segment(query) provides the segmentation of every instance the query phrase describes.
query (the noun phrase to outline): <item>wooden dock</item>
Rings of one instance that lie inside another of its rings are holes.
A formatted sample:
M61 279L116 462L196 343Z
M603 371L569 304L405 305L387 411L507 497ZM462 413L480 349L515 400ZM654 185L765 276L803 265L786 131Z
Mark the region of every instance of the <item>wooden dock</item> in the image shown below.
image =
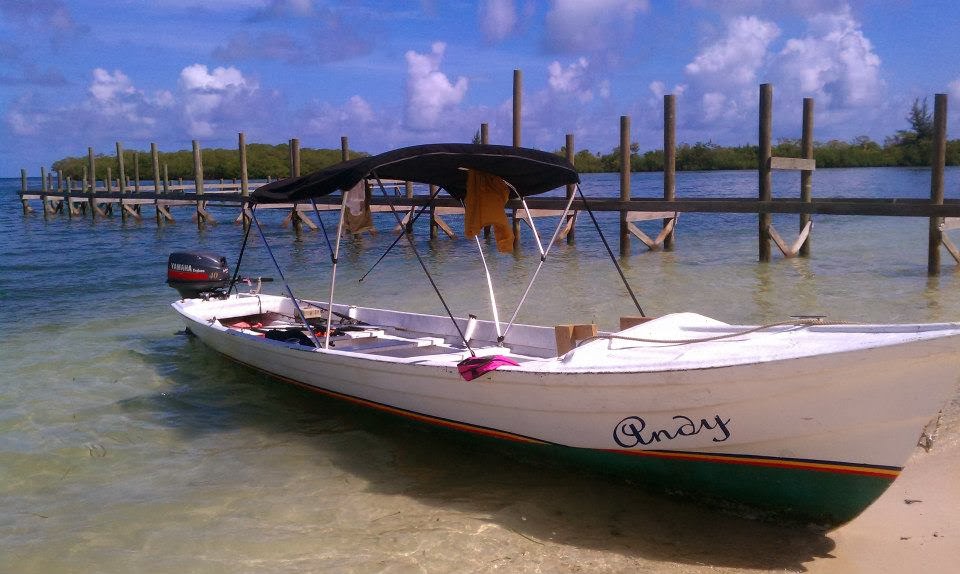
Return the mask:
M810 256L814 214L835 215L918 217L929 218L928 273L936 276L940 271L941 246L960 264L960 251L943 232L960 227L960 200L945 200L943 185L946 139L947 95L935 95L933 151L931 161L931 199L902 198L884 199L850 198L813 199L812 180L816 167L813 149L813 99L804 98L801 158L772 157L771 149L773 86L760 85L758 180L757 198L677 198L675 191L675 136L676 96L664 95L664 151L663 198L633 198L630 192L630 117L620 118L620 197L575 199L560 237L574 242L577 215L584 211L620 213L619 244L621 257L630 255L632 236L650 250L673 250L681 213L737 213L758 215L758 261L771 261L773 245L786 257ZM88 164L82 182L41 171L41 189L28 189L27 171L22 169L20 197L25 215L34 211L29 202L39 201L45 217L57 216L102 218L117 215L142 221L144 206L152 207L157 226L175 222L174 210L189 209L191 219L199 226L216 223L207 206L225 206L236 210L229 220L239 223L249 223L249 192L265 182L248 181L245 137L241 132L237 141L241 173L236 181L205 182L199 141L193 141L194 181L172 183L161 171L155 144L151 144L154 177L144 184L137 169L132 182L124 171L122 143L117 142L117 180L110 175L104 180L96 180L94 149L88 147ZM415 209L430 204L428 193L415 194L412 183L388 182L389 198L368 187L367 202L373 216L398 209L404 212L403 226L410 232L409 219ZM565 197L528 197L526 210L516 199L505 205L512 215L518 248L522 220L561 215L575 188L568 186ZM437 196L429 210L431 238L441 231L452 238L457 234L442 217L462 214L462 205L451 197ZM772 170L797 170L802 172L798 199L772 198ZM256 209L280 209L289 212L284 221L299 233L303 227L318 228L311 216L315 208L312 204L260 205ZM772 214L799 214L799 234L787 240L772 225ZM514 74L514 146L520 146L520 109L522 77L518 69ZM300 176L300 141L293 138L290 142L290 176ZM317 211L339 209L340 196L317 198ZM636 223L661 219L655 238L642 231ZM566 135L566 158L574 160L574 135ZM341 159L349 159L346 136L341 138ZM481 142L487 143L488 125L480 125Z

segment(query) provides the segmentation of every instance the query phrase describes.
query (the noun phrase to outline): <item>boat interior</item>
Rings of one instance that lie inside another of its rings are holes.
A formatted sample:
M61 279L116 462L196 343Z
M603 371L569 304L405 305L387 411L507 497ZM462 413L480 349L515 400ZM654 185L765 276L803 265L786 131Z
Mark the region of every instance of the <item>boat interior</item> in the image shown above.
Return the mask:
M470 356L464 337L476 356L497 355L507 356L519 362L554 358L575 347L577 340L598 334L595 324L548 327L520 324L512 325L501 343L499 327L492 321L458 318L455 325L449 317L338 304L334 304L330 314L326 303L312 300L298 300L299 312L287 297L243 294L225 299L222 305L217 305L216 316L206 318L227 328L249 335L289 344L315 348L314 340L298 316L302 313L321 348L328 345L331 350L392 358L396 360L443 357L459 360Z

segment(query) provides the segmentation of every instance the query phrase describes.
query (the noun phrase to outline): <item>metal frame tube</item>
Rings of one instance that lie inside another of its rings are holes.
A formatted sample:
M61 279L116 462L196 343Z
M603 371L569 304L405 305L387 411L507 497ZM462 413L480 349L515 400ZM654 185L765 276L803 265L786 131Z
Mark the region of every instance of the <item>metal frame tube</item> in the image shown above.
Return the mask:
M255 209L251 209L251 217L274 265L299 318L307 330L309 337L317 348L321 347L312 328L309 324L284 276L281 268L275 258L268 242L263 232L255 213Z
M332 308L336 281L336 273L338 260L340 241L342 234L347 195L351 191L345 191L342 195L339 218L335 240L332 252L332 265L330 289L328 303L326 327L324 341L324 348L328 350L330 338L333 312Z
M572 193L565 207L564 211L552 236L550 242L545 251L541 246L541 256L540 261L523 294L506 327L502 336L498 334L498 342L502 345L504 339L515 321L520 309L529 293L541 269L552 246L555 242L560 230L565 223L567 215L569 211L575 196ZM527 210L527 213L530 218L530 224L537 239L538 245L540 245L539 237L537 236L536 229L532 221L532 217ZM523 201L525 210L527 205Z

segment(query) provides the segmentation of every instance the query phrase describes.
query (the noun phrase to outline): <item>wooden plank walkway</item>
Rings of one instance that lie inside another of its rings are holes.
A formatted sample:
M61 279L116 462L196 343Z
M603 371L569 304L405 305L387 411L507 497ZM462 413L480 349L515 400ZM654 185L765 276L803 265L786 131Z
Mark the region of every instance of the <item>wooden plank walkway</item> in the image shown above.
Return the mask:
M614 198L588 198L586 203L576 198L571 205L571 211L585 211L587 206L595 212L651 212L771 214L814 214L864 216L921 217L960 217L960 199L944 199L942 204L927 199L905 198L870 199L862 198L833 198L813 199L808 202L790 198L776 198L766 201L750 198L691 198L668 200L657 198L635 198L625 201ZM99 191L93 194L76 191L69 194L72 203L87 203L92 199L99 203L123 203L127 205L195 205L199 201L210 205L239 206L250 201L236 192L204 193L201 197L194 193L179 192L161 193L151 192L127 193ZM560 197L530 197L525 200L535 216L560 215L568 200ZM375 195L369 199L371 207L383 206L388 213L390 204L399 207L422 206L428 204L429 196L399 197L384 198ZM18 191L20 199L35 200L62 201L68 199L65 192ZM316 198L319 210L328 210L331 205L340 205L340 196ZM436 207L459 207L459 202L451 197L439 196L433 201ZM278 208L292 209L295 204L260 204L257 209ZM509 200L505 206L509 209L523 210L522 204L516 200ZM297 210L310 212L314 209L309 203L297 203ZM543 210L550 213L536 213Z

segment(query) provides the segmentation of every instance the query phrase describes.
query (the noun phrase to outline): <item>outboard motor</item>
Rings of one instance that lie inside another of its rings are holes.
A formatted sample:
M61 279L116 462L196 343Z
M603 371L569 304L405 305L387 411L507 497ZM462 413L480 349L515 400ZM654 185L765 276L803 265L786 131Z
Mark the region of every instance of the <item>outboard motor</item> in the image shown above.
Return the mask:
M225 296L230 277L229 267L225 257L209 252L176 252L169 255L167 273L167 282L170 287L175 288L183 299Z

